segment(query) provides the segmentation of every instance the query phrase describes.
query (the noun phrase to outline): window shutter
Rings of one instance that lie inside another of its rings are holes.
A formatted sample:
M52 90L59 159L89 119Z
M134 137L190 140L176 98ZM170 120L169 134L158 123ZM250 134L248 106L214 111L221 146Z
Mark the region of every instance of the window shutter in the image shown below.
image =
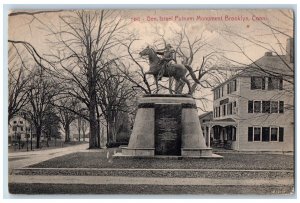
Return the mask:
M283 142L284 140L284 128L280 127L279 128L279 142Z
M231 93L230 92L230 86L228 82L227 87L227 94Z
M280 101L279 104L279 113L284 113L284 101Z
M255 89L255 78L253 77L251 77L251 90Z
M262 80L262 90L265 90L265 77L263 77Z
M253 127L248 127L248 142L252 142L253 140Z
M237 89L237 80L234 80L234 91L238 90Z
M254 101L250 100L248 102L248 113L253 113L253 102Z
M279 90L283 90L283 79L281 77L279 80Z

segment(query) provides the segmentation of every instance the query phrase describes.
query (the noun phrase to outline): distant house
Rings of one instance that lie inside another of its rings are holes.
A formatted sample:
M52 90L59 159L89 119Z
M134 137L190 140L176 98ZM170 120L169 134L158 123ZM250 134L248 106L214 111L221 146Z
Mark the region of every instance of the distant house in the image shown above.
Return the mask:
M29 121L24 119L22 116L18 115L16 115L10 120L9 125L9 130L8 139L9 143L13 141L17 141L19 140L24 141L28 138L29 140L32 133L33 134L35 134L34 131L31 133L31 126Z
M206 122L202 121L202 125L204 129L204 134L208 140L212 139L213 143L209 143L220 147L224 147L241 151L293 151L294 143L294 73L293 52L291 48L293 45L293 40L289 39L287 45L288 54L279 56L274 55L270 52L266 52L265 55L245 68L239 73L228 80L220 84L213 89L214 96L213 105L212 120Z

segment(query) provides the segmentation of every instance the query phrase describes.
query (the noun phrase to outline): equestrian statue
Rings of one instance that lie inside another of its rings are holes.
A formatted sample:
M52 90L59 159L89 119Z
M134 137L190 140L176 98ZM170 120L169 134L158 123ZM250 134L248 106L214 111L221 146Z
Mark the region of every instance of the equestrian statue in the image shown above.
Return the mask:
M148 56L149 58L150 67L149 71L144 74L150 74L154 76L155 81L157 89L157 93L158 91L158 81L163 77L173 77L176 81L175 88L175 92L178 94L179 87L183 84L183 82L187 84L188 85L189 93L187 94L191 94L191 86L189 81L186 77L186 74L188 70L190 74L195 82L199 84L200 83L197 79L192 69L189 65L177 64L172 63L172 61L175 61L175 51L170 44L167 44L165 48L160 50L155 51L154 49L148 46L142 51L138 54L142 57L143 56ZM162 58L161 58L157 55L162 55Z

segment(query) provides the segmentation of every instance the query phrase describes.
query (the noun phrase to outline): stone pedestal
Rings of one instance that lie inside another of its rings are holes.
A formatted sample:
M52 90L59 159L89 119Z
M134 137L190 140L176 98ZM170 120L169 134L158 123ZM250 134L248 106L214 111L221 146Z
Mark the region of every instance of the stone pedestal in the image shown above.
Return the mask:
M138 100L138 108L132 133L130 139L128 147L122 147L122 153L118 156L147 157L171 156L194 157L213 157L212 149L207 147L205 143L205 139L203 135L198 117L195 100L191 97L182 95L146 95Z

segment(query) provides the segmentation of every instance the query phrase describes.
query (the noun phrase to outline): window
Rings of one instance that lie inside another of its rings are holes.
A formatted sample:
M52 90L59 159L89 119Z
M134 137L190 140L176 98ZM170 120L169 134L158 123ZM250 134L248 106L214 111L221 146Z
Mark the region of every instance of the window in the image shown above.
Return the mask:
M233 108L232 113L235 114L237 113L236 101L234 101L233 104Z
M223 116L227 115L226 114L226 105L223 105Z
M220 117L221 113L221 107L218 107L218 117Z
M270 113L270 101L262 101L262 113Z
M21 125L22 123L23 125L23 121L19 121Z
M232 103L229 103L227 108L228 114L228 115L232 115L233 110L233 106Z
M253 141L253 127L248 127L248 141L251 142Z
M228 82L227 87L227 94L231 93L230 92L230 84Z
M219 99L220 97L220 89L216 89L214 92L214 95L215 99Z
M279 128L279 142L283 142L284 140L284 128L280 127Z
M261 129L260 127L254 127L254 139L252 140L256 141L260 141Z
M227 84L227 94L231 94L229 93L236 91L236 83L237 85L236 80L234 80L230 82Z
M261 77L251 77L251 90L258 89L263 89L264 91L265 87L265 78Z
M254 104L254 113L260 113L261 111L261 101L255 101Z
M278 128L271 128L271 141L277 141Z
M237 89L237 80L233 80L233 91L236 91Z
M230 127L226 127L227 133L227 140L232 141L232 128Z
M271 141L276 142L276 141L283 142L284 140L284 128L280 127L248 127L248 142L258 141L267 142Z
M221 90L221 97L223 97L224 93L224 87L222 87Z
M268 127L262 127L262 141L265 142L269 142L270 138L270 128Z
M220 107L216 107L215 110L215 117L220 117Z
M253 102L254 101L250 100L248 102L248 113L253 113Z
M20 130L23 131L23 127L20 127Z
M214 92L214 99L218 99L218 90L217 88Z
M14 124L17 124L17 121L13 121Z
M13 126L13 131L17 131L17 126Z
M236 141L236 128L234 126L232 129L232 141Z
M278 102L276 101L271 101L271 113L278 113Z
M268 90L272 90L277 89L282 90L283 88L283 83L282 78L274 77L268 77Z
M284 113L284 101L279 101L279 113Z

